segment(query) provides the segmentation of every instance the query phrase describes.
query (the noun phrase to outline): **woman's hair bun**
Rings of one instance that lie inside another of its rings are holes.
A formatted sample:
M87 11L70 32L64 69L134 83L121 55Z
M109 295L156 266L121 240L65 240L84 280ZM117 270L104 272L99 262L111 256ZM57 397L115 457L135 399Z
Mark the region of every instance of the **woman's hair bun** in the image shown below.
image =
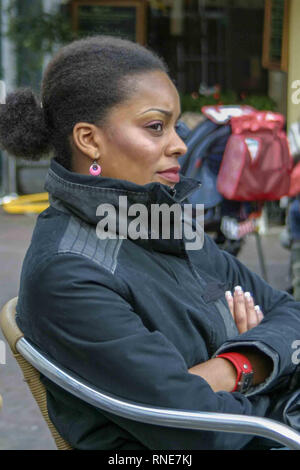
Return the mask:
M39 103L32 90L28 88L21 88L7 95L6 103L0 105L0 147L14 156L32 160L38 160L44 155L50 152L51 148L50 141L50 133L45 123L45 119L43 109Z

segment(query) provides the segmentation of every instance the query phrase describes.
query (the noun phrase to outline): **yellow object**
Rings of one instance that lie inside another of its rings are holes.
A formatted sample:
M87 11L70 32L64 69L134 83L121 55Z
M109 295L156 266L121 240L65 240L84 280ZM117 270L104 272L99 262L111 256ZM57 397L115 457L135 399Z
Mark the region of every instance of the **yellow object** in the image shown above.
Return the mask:
M3 208L6 212L16 214L35 213L39 213L45 210L49 206L49 202L48 193L37 193L35 194L31 194L18 197L14 199L7 203L3 202Z

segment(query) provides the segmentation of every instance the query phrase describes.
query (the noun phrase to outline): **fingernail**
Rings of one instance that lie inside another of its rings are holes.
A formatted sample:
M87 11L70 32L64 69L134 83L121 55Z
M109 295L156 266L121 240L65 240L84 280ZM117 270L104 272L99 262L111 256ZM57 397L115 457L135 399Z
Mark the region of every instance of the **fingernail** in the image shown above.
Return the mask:
M232 298L232 294L231 291L227 291L226 290L225 295L227 298Z
M251 296L250 292L246 292L244 295L247 301L251 301L252 300L252 296Z
M258 314L263 318L264 318L264 314L263 314L259 305L255 305L255 307L254 307L256 311L257 315Z
M235 286L235 287L234 289L237 294L240 295L243 293L243 290L241 286Z

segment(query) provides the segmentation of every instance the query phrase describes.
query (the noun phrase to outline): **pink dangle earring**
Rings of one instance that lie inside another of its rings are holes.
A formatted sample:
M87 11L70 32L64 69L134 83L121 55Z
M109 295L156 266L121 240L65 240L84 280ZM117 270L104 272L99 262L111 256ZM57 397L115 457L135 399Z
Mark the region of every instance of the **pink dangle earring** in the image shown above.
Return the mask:
M101 166L97 163L97 160L95 160L92 165L91 165L89 169L89 173L93 176L98 176L100 175L102 170Z

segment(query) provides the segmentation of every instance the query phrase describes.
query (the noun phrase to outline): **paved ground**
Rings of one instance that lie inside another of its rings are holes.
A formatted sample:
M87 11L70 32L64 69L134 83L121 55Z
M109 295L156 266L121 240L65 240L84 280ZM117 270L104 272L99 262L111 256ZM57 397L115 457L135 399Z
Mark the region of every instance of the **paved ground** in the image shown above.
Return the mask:
M0 365L0 393L3 399L3 406L0 412L0 449L15 450L55 449L56 447L46 424L25 382L18 365L7 347L6 352L6 365ZM0 301L1 307L9 299L16 296L18 291L19 279L23 258L30 241L36 216L6 215L0 208L0 264L1 268L0 277ZM0 333L0 339L3 339L2 333Z
M0 393L3 398L3 407L0 413L0 450L13 450L56 449L55 444L35 402L22 378L22 375L16 362L6 347L6 365L0 365ZM35 216L8 215L0 209L0 308L8 300L17 295L18 290L19 278L23 257L29 244L35 221ZM262 243L266 259L270 285L280 288L285 288L288 283L288 266L289 252L281 248L278 239L279 229L273 229L269 235L263 237ZM254 236L249 236L239 258L252 269L260 274ZM0 339L4 339L1 332Z

